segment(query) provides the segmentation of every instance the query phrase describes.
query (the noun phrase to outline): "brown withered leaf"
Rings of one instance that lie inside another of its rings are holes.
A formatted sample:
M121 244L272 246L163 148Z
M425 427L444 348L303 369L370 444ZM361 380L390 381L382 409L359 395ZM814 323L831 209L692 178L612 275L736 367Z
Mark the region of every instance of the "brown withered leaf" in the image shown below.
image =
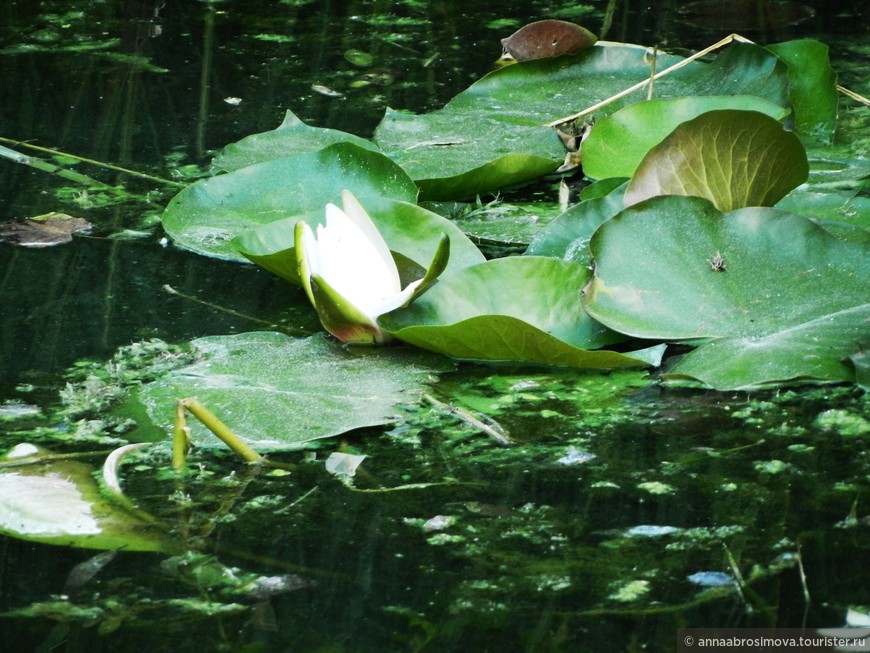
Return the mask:
M549 19L531 23L521 28L510 36L501 40L505 53L517 61L523 61L546 58L575 53L594 44L597 40L597 36L579 25L565 21Z
M74 233L90 230L93 226L88 221L61 213L53 212L20 221L10 221L0 225L0 238L13 245L35 248L48 247L67 243L71 241Z

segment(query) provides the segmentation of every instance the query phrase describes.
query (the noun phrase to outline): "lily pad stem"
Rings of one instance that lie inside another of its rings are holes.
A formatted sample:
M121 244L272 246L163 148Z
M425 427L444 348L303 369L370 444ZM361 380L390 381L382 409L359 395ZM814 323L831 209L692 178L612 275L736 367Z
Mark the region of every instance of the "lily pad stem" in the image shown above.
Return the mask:
M161 289L166 293L198 304L217 311L242 319L269 327L270 329L280 331L292 335L299 335L304 336L311 335L310 331L301 328L285 327L266 320L261 319L202 299L193 295L186 294L174 288L168 284L164 284Z
M498 424L489 425L467 412L456 407L442 402L426 392L422 398L432 405L458 417L458 418L485 433L499 444L505 446L512 444L512 441L506 431Z
M165 185L183 188L188 184L165 179L144 173L109 164L92 159L11 139L0 137L0 142L8 143L20 147L24 147L57 156L61 156L74 159L78 161L110 170L145 179ZM71 180L89 184L103 185L83 175L79 175L81 179L73 179L69 174L79 174L68 171L64 173L54 172Z
M107 456L102 469L102 477L105 488L117 503L132 514L150 523L154 523L158 521L155 517L137 507L124 493L121 487L118 472L123 458L132 452L151 445L150 442L128 444L115 449Z
M735 580L735 586L748 612L753 612L753 608L747 599L744 589L746 588L746 583L734 557L727 545L722 541L722 546L724 550L730 567Z
M803 591L803 595L808 609L811 599L807 579L803 562L800 544L798 542L797 549L796 558Z
M216 436L225 443L246 462L258 463L264 458L252 448L237 435L215 415L210 411L195 397L189 397L184 399L180 399L178 403L193 415Z
M870 99L863 96L840 85L836 86L837 91L861 104L866 106L870 106Z
M172 462L172 467L174 471L178 472L182 471L185 465L187 455L190 449L190 430L187 424L186 415L186 411L182 401L178 401L176 405L173 433Z
M28 156L4 146L0 146L0 157L4 158L19 164L28 166L38 170L52 174L72 182L89 186L99 187L105 185L95 179L72 170L68 170L38 158Z

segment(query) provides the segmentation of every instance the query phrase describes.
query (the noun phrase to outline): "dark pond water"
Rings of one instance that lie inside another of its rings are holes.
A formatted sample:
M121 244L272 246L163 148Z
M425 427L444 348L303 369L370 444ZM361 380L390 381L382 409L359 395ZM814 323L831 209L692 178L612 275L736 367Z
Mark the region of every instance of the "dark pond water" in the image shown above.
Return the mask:
M854 388L807 389L746 395L659 388L636 373L603 375L462 367L436 384L438 395L497 419L518 442L504 448L449 414L410 405L395 428L354 433L311 453L278 456L293 472L245 469L227 453L200 451L183 482L166 473L166 450L145 455L123 469L126 493L182 534L190 550L180 555L119 553L92 577L69 576L95 553L0 537L0 649L20 651L672 651L680 626L838 626L870 611L867 399ZM204 173L211 153L246 135L275 128L289 108L307 122L369 136L387 106L422 111L437 108L492 68L502 38L528 21L548 16L576 20L596 31L605 19L605 2L343 2L284 0L277 2L4 2L0 11L0 137L46 146L176 181ZM0 222L57 211L87 218L95 231L58 248L24 249L0 243L0 403L8 410L0 426L0 449L86 428L61 424L57 397L77 360L109 361L118 347L154 337L174 344L207 335L273 328L312 333L320 328L299 291L264 272L180 252L163 241L156 218L177 188L82 164L75 168L117 187L87 192L56 176L0 159ZM762 26L697 5L692 25L680 18L678 2L618 2L607 39L703 48L735 28L764 43L809 35L829 44L843 84L868 95L868 25L863 2L813 3L816 14L783 8ZM305 459L338 450L367 454L364 472L345 485ZM868 137L866 115L848 107L842 145L857 155ZM84 437L54 443L62 452L104 450ZM42 417L10 418L18 405L42 407ZM371 54L371 64L361 66L351 50Z

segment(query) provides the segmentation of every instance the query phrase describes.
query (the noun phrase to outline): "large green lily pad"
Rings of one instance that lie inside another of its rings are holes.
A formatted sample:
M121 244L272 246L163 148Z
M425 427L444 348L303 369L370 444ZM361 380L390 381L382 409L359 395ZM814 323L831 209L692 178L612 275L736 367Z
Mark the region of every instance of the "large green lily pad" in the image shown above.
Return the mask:
M190 343L202 358L199 362L172 372L163 378L143 387L138 396L154 423L171 433L176 400L194 395L236 433L259 451L297 448L311 441L336 435L355 429L390 423L396 419L398 402L415 402L433 373L451 368L444 359L398 347L374 348L348 348L325 336L296 339L275 332L253 332L230 336L216 336L197 339ZM219 446L220 442L200 424L191 419L192 437L198 446Z
M228 145L212 160L212 169L222 171L230 171L264 161L317 151L339 142L349 142L364 149L376 151L377 147L372 142L352 134L339 130L309 126L300 120L292 111L288 110L281 125L273 130L248 136L237 142Z
M450 217L467 235L482 246L499 247L517 249L527 246L553 220L561 214L557 196L554 192L551 197L534 197L532 201L518 202L495 200L486 204L468 205L461 211L451 211Z
M388 110L376 133L377 144L403 167L419 186L421 200L430 201L473 198L479 194L522 184L554 172L559 167L561 146L553 130L524 118L510 119L494 113L441 111L419 116L403 112Z
M658 195L688 195L707 198L721 210L726 211L749 206L771 206L808 178L809 167L805 149L795 133L784 130L780 123L767 115L753 111L731 110L717 110L704 113L679 125L662 141L648 152L638 167L626 190L624 199L627 206Z
M642 366L651 364L647 357L634 357L610 351L588 351L621 341L623 337L605 328L582 312L579 301L580 290L589 278L589 269L576 264L547 257L524 256L496 259L442 276L436 285L407 308L399 309L381 317L378 322L381 327L403 341L459 359L516 362L596 368Z
M821 316L761 337L731 337L711 342L688 354L666 374L662 375L664 379L687 378L696 379L715 389L723 390L746 389L805 381L832 381L859 382L855 364L850 359L864 351L870 343L870 303L834 313Z
M164 212L162 225L178 246L212 257L240 261L247 261L229 242L247 229L323 207L330 202L338 202L341 190L348 189L362 200L369 197L385 196L411 202L416 201L417 187L400 167L383 155L346 142L341 142L317 151L267 161L247 166L229 173L198 181L175 196Z
M823 192L814 191L811 185L794 190L776 204L777 208L813 218L827 229L844 233L847 229L855 232L858 238L870 239L870 198L855 191L843 191L831 190Z
M600 43L573 56L522 62L491 73L452 99L443 109L419 116L389 110L374 134L377 144L418 182L423 200L459 199L529 181L555 169L564 157L564 150L555 135L544 124L599 102L649 77L650 67L646 49L635 45ZM733 44L711 64L695 62L656 83L656 97L669 98L695 95L754 95L783 107L789 106L787 67L766 49L749 44ZM597 117L609 114L643 97L641 91L602 108ZM680 61L678 57L660 53L656 67L660 70Z
M582 145L583 173L589 177L596 179L616 177L632 177L644 157L650 149L659 143L679 125L708 111L730 109L761 112L776 120L781 120L790 113L788 109L765 99L753 96L737 95L733 96L707 96L687 97L668 100L657 99L635 103L618 111L612 115L596 122Z
M104 550L151 551L176 551L178 547L165 530L155 523L133 514L106 498L94 477L95 469L89 464L79 461L52 458L51 452L26 445L20 445L9 455L0 458L2 464L23 463L17 466L5 466L0 471L0 532L18 538L47 544ZM18 455L25 446L28 450L27 455Z
M640 338L698 343L716 341L713 348L700 347L672 371L697 377L720 389L733 388L807 377L839 381L849 374L837 362L854 353L870 339L870 325L866 321L867 292L870 275L870 244L839 240L809 219L774 209L749 208L723 214L704 199L688 197L658 197L629 208L603 224L591 240L590 249L596 264L595 277L586 289L584 305L591 316L615 330ZM704 361L703 366L689 364L693 357Z
M768 46L767 48L788 65L789 93L795 113L795 128L799 133L823 142L831 142L836 124L839 96L837 89L837 75L830 65L827 45L811 39L800 39Z

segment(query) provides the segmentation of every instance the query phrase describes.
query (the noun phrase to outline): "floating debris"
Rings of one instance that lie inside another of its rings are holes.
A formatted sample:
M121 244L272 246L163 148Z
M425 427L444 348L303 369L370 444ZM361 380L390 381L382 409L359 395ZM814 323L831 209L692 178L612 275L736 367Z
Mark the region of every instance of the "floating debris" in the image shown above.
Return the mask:
M356 470L366 457L365 455L356 455L337 452L332 452L325 462L325 468L327 472L336 476L348 479L356 475Z
M564 465L579 465L590 461L596 458L595 454L578 449L574 447L569 447L567 453L556 461L558 463Z
M658 537L671 534L680 531L681 529L671 526L649 525L639 525L628 529L625 534L629 537L647 537L649 538Z
M0 224L0 237L10 244L24 247L39 248L54 246L71 242L73 234L90 230L93 225L86 220L61 213L53 212L20 221L12 221Z
M697 572L687 577L687 579L690 583L704 587L720 587L729 586L735 584L734 578L729 574L722 572L714 572L706 571L704 572Z
M345 96L340 92L336 91L326 86L319 84L314 84L311 86L311 90L327 97L334 98L340 98Z

